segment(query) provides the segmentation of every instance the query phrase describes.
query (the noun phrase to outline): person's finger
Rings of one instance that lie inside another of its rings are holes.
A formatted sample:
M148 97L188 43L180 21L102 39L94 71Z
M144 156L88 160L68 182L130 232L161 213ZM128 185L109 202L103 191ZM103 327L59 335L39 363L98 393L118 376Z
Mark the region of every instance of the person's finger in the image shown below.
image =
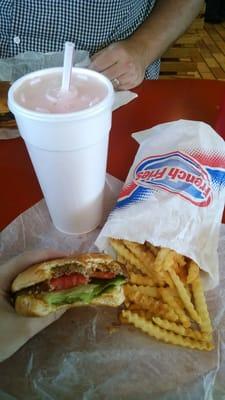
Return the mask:
M143 80L144 79L137 74L133 72L134 73L129 74L125 73L121 75L117 78L112 80L113 85L116 90L129 90L139 85Z
M138 86L142 83L143 79L141 78L131 79L133 78L125 76L125 78L120 80L118 87L119 90L129 90L134 88Z
M118 58L117 53L112 46L109 46L109 47L95 54L95 58L91 59L93 60L90 65L89 68L90 68L98 72L102 72L109 68L118 62Z
M12 258L5 263L0 266L0 289L8 290L12 281L16 276L16 275L24 270L29 266L36 263L51 259L65 257L65 253L52 249L37 249L33 250L27 251L19 255Z
M115 90L120 90L119 87L120 89L121 82L124 82L122 81L128 79L126 78L126 74L120 74L122 75L117 75L119 76L112 79L111 80L111 81L113 85Z
M97 57L99 57L100 54L104 51L105 51L105 48L102 49L92 55L90 59L91 60L91 64Z
M130 90L138 86L140 84L137 84L133 82L126 82L128 83L123 83L122 85L122 83L118 86L118 90L122 91L125 90Z
M115 63L117 64L114 64L102 72L103 74L104 75L111 80L115 79L115 78L119 79L122 74L127 73L125 66L120 63Z
M115 64L114 64L102 72L103 74L111 80L115 79L116 78L120 80L122 75L126 75L127 77L127 79L132 79L136 78L137 74L137 70L134 64L129 62L125 60L120 60Z

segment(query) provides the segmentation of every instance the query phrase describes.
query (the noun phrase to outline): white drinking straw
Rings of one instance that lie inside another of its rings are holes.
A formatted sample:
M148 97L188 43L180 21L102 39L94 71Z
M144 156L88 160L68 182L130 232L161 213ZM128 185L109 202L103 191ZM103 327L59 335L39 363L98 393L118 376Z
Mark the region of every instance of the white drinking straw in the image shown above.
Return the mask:
M64 58L63 72L61 90L64 92L69 90L70 84L71 75L73 63L74 45L75 44L71 42L67 42L65 43Z

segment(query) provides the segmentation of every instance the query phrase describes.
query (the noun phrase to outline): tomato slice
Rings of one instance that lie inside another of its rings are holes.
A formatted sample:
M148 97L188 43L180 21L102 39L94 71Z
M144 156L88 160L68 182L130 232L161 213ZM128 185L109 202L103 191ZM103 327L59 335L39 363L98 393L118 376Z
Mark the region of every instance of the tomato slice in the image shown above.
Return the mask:
M60 277L50 279L50 285L53 290L62 290L71 288L82 284L86 284L88 282L88 278L81 274L77 273L75 273L68 275L64 275Z
M113 272L107 271L95 271L91 274L91 278L106 279L112 279L117 275Z

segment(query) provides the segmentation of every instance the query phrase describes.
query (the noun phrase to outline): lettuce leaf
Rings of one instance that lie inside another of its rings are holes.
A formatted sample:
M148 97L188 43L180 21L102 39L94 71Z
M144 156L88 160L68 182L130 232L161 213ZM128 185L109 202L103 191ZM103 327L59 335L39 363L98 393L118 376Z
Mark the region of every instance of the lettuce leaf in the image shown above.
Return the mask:
M71 304L77 302L81 302L84 304L89 304L93 298L97 297L103 293L112 290L114 287L122 285L125 281L125 278L122 276L118 276L113 279L109 280L103 280L97 279L93 280L94 283L84 285L80 285L73 288L45 293L42 293L41 298L47 303L52 305L56 305Z

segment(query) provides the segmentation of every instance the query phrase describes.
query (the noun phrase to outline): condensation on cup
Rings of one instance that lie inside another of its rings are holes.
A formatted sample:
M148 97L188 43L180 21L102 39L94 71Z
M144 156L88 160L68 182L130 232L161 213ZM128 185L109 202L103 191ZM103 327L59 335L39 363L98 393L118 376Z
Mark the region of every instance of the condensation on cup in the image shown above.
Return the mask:
M111 126L112 108L114 93L111 82L105 77L97 72L81 68L72 68L70 88L67 93L59 92L62 78L62 68L52 68L34 72L25 76L14 82L9 91L8 98L9 108L15 116L20 133L24 140L47 204L53 223L57 229L65 233L76 234L86 233L94 229L100 224L102 216L109 133Z

